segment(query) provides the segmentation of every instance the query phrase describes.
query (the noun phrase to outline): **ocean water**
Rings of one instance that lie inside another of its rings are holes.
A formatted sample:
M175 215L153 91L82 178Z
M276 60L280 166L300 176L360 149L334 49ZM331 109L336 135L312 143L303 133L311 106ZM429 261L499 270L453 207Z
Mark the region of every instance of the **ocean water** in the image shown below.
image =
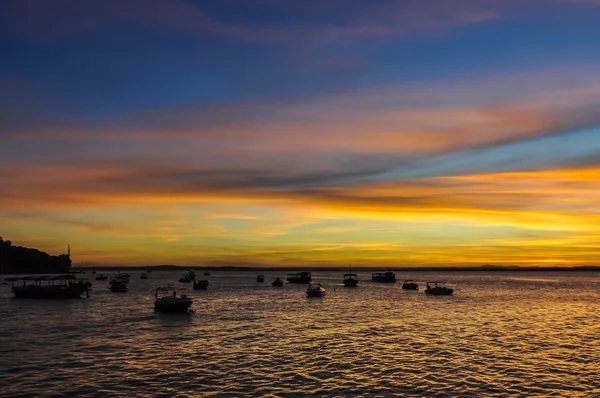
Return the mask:
M313 279L323 284L328 294L323 298L306 298L306 285L286 285L275 289L269 283L284 272L265 272L266 283L255 283L256 272L212 272L210 289L200 292L176 281L182 272L154 272L145 280L139 280L139 272L132 272L129 293L108 292L106 281L95 281L89 298L66 301L14 299L9 285L0 285L0 396L23 397L62 396L137 396L334 396L481 397L535 396L600 397L600 273L462 272L396 274L399 279L444 280L457 290L451 297L429 297L421 291L402 291L401 284L372 284L369 273L359 272L360 286L354 289L341 286L342 272L313 272ZM164 315L153 313L154 288L168 284L183 287L194 300L192 315Z

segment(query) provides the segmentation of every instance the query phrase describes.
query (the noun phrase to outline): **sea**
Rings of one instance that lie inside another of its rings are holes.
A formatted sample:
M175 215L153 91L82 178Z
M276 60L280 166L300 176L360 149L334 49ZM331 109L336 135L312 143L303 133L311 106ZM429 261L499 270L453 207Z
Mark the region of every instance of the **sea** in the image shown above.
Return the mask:
M286 284L280 288L270 286L275 277L285 277L285 272L213 271L209 277L198 276L211 280L207 291L193 290L191 285L177 282L183 271L154 271L143 281L139 271L132 271L128 293L109 292L107 281L95 281L91 273L84 274L94 283L88 299L54 300L14 299L9 285L0 285L0 396L7 397L278 397L282 396L371 397L600 397L600 272L423 272L397 273L400 284L370 283L370 272L357 272L360 280L358 288L344 288L341 282L344 271L313 272L313 280L322 284L328 292L324 298L306 298L306 285ZM157 314L153 309L155 288L170 285L194 299L192 314ZM423 291L426 280L442 280L455 289L453 296L427 296ZM421 287L419 291L401 290L401 279L414 279ZM265 283L255 282L258 272L266 275Z

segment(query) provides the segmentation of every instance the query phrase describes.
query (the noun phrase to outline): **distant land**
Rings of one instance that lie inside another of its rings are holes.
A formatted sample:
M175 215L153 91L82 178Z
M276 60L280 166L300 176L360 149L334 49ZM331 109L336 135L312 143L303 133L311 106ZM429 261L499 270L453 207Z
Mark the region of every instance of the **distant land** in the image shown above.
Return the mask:
M65 273L70 271L71 267L71 263L70 254L63 254L56 256L51 255L47 253L36 249L19 246L14 246L10 240L5 240L0 236L0 274L19 273Z
M99 266L95 267L91 266L83 267L83 271L96 270L130 270L128 271L143 270L183 271L190 270L231 271L280 271L288 273L294 273L302 270L315 271L348 271L348 266L329 266L325 267L313 266L284 267L280 266L188 266L166 265L153 265L151 266ZM426 267L389 267L385 266L379 267L352 267L352 272L376 272L380 270L391 270L395 272L413 272L417 271L422 272L459 271L463 272L467 271L488 272L511 271L511 272L532 271L600 271L600 266L544 267L529 267L492 265L487 264L480 266L460 267L448 266Z

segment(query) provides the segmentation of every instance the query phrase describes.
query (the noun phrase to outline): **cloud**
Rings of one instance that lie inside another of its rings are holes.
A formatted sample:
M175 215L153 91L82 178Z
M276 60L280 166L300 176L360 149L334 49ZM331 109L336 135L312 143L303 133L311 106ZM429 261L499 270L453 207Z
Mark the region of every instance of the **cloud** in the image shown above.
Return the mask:
M360 6L346 2L340 2L340 7L323 7L314 1L302 6L305 12L296 14L297 20L287 24L267 24L259 20L231 21L222 13L204 10L197 2L178 0L131 0L117 6L112 3L98 0L82 2L75 0L56 0L52 2L41 0L13 0L4 6L6 12L2 21L20 34L38 38L61 37L110 31L117 24L136 23L167 31L196 35L203 34L213 34L244 41L266 42L315 40L332 42L371 37L400 37L412 34L439 32L459 26L476 24L495 18L499 9L497 2L457 0L451 3L440 1L419 1L387 2L377 1ZM255 8L267 12L279 12L286 15L299 5L292 3L263 3L255 3Z

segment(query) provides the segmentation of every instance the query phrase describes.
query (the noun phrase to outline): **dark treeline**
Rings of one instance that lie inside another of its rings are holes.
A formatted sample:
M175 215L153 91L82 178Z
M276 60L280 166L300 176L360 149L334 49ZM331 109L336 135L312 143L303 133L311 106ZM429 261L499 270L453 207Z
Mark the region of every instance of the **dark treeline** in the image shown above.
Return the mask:
M352 267L352 272L365 272L369 273L390 270L394 272L451 272L455 271L462 272L569 272L591 271L596 272L600 271L600 266L577 266L567 267L563 266L543 267L496 266L485 265L483 266L467 266L463 267L449 266L407 267L381 266L383 267ZM284 266L208 266L204 265L192 266L160 265L152 266L89 266L83 269L89 270L93 269L100 270L161 270L165 271L190 270L231 271L281 271L287 273L294 273L302 271L331 271L348 272L348 267L338 266L302 266L294 267Z
M5 240L0 236L0 273L62 273L69 272L71 267L70 254L62 254L58 256L53 256L36 249L19 246L13 246L10 240Z

